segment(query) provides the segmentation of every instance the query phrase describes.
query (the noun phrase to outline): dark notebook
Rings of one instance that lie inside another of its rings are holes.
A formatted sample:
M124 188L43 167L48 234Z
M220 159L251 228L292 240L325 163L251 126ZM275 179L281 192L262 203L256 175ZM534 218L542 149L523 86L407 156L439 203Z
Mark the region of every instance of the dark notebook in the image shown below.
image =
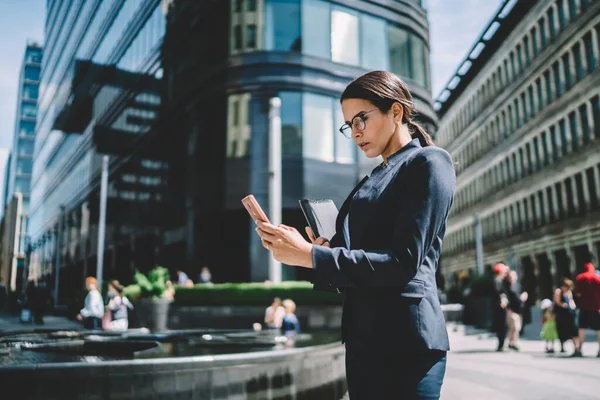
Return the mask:
M334 202L330 199L301 199L299 203L309 226L317 238L322 237L331 240L336 232L336 221L338 213L338 210Z

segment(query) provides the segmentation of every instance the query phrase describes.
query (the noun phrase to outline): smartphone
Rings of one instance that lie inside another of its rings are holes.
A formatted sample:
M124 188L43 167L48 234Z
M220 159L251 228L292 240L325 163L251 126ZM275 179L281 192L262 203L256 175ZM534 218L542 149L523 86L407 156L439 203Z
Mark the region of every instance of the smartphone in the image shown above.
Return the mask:
M255 198L252 193L241 200L246 209L251 217L256 223L259 221L270 223L268 218L259 204Z

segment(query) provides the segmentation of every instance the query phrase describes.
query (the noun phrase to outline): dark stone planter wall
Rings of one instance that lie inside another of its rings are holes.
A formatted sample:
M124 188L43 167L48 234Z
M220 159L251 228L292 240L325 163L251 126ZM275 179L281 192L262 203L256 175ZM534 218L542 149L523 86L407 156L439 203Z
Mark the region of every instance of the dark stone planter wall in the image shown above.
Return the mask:
M194 400L205 399L307 399L340 400L346 391L345 370L345 350L339 343L300 349L292 349L231 355L152 359L108 362L24 365L8 367L0 365L0 386L4 393L19 393L19 399L51 400L56 399L114 400L121 399L159 400L188 399Z

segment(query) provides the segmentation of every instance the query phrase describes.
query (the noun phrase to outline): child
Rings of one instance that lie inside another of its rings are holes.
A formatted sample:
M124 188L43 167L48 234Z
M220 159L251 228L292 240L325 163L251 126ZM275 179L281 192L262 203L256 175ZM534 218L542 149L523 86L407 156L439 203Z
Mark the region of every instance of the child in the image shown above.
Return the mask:
M558 339L558 332L556 326L556 318L552 311L552 301L549 299L543 299L541 302L540 307L542 311L542 319L543 327L540 333L541 339L545 340L546 344L545 349L546 353L554 353L554 340Z
M300 328L299 326L299 322L295 314L294 314L296 307L295 303L290 299L287 299L282 302L283 307L285 311L285 315L282 322L281 329L281 333L286 336L290 335L294 335L298 333Z

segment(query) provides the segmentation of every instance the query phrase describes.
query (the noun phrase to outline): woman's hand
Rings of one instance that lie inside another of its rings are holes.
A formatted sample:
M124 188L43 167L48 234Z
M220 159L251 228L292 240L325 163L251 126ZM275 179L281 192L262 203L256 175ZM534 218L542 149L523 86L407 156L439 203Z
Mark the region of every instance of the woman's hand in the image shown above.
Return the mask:
M327 247L331 247L328 239L322 237L316 238L312 230L308 225L306 228L305 226L305 230L309 238L314 245L319 245Z
M257 231L262 240L262 243L265 248L272 251L274 258L278 261L286 264L300 266L308 268L313 268L312 261L312 244L306 241L296 229L288 226L282 225L276 226L259 221Z

